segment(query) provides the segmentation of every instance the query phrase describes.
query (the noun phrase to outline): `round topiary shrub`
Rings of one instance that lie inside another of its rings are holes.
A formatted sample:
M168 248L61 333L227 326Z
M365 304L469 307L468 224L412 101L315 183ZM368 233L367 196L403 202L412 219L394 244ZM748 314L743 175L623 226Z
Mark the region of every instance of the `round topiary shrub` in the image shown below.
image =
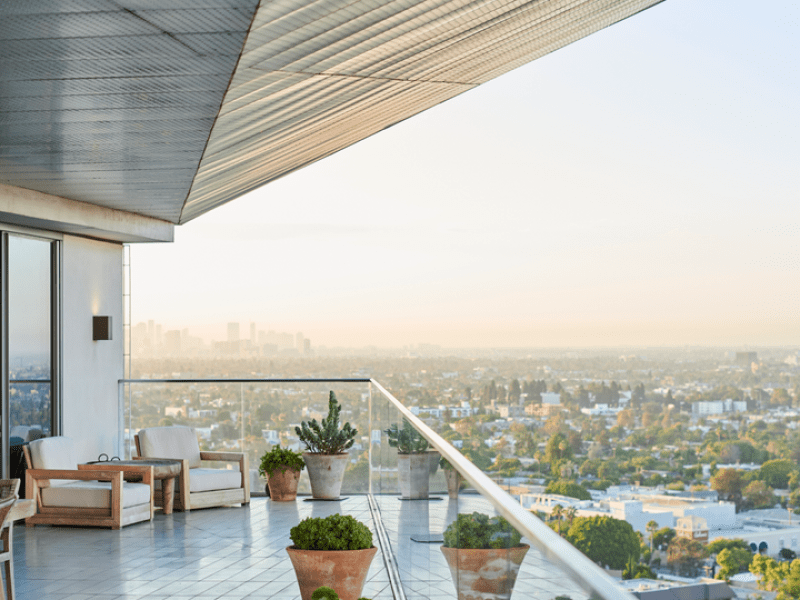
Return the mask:
M521 545L521 536L517 530L513 528L509 522L501 516L493 517L480 513L475 512L471 514L458 514L457 519L448 526L443 535L445 547L467 549L498 549L515 547Z
M311 600L339 600L339 597L335 590L329 587L323 586L318 588L312 593Z
M306 518L290 530L290 537L295 547L302 550L360 550L372 548L372 534L368 527L351 516L337 514L322 518Z

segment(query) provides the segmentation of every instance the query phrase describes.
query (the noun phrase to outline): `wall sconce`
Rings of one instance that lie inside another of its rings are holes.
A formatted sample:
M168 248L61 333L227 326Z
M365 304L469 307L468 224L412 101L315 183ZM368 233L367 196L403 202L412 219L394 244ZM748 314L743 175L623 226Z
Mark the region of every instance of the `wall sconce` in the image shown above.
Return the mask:
M112 340L112 320L111 316L93 316L93 340L97 341Z

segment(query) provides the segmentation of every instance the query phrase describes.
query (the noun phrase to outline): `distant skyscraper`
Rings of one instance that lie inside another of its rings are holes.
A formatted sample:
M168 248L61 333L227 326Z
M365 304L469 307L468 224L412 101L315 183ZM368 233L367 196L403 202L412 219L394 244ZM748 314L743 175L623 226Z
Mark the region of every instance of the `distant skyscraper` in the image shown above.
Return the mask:
M240 326L238 322L230 322L227 326L227 348L229 353L234 354L239 354L239 336Z
M181 332L178 330L170 330L164 333L165 353L169 356L177 356L181 354Z
M303 353L304 349L304 337L302 333L298 332L295 337L295 347L299 353Z
M256 324L255 322L251 322L250 327L250 342L252 347L255 347L257 343L256 332Z

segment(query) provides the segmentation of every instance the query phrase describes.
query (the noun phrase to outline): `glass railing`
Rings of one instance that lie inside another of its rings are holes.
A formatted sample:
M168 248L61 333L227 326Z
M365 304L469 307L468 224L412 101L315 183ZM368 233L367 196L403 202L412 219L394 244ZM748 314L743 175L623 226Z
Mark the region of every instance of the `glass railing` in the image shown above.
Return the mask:
M433 429L451 429L439 415L426 416L427 424L373 379L267 379L125 380L120 383L120 401L125 413L122 453L129 457L134 451L133 436L140 428L174 424L194 426L201 438L201 449L243 451L249 455L252 494L263 493L265 482L256 474L261 455L275 443L302 450L293 429L297 423L326 415L329 390L335 392L343 408L342 419L359 429L342 486L341 498L357 494L367 494L394 598L453 598L457 589L459 600L499 598L535 596L544 600L599 598L605 600L630 600L634 597L620 587L614 579L530 512L501 485L479 469ZM442 548L445 537L451 546L466 544L489 529L494 530L494 550L481 554L489 554L488 562L479 564L478 552ZM503 517L521 536L522 549L509 546L510 533L495 517ZM448 528L460 515L477 513L487 516L468 520L461 529ZM311 492L306 469L301 476L299 494ZM413 454L400 453L406 443L410 442ZM456 472L462 483L453 485ZM347 512L347 503L342 501L342 512Z

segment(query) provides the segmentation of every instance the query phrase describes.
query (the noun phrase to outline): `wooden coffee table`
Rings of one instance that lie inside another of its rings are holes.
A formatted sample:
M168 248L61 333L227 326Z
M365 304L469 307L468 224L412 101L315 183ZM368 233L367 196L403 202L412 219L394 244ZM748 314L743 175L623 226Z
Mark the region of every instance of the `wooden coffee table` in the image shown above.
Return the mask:
M147 466L153 466L153 472L154 480L161 480L162 504L163 514L170 514L173 512L175 491L175 478L181 473L181 461L165 459L136 459L134 460L119 460L110 461L109 464L114 465ZM129 472L123 472L124 481L135 482L142 480L142 475L138 473ZM102 463L92 463L95 464L104 464Z

